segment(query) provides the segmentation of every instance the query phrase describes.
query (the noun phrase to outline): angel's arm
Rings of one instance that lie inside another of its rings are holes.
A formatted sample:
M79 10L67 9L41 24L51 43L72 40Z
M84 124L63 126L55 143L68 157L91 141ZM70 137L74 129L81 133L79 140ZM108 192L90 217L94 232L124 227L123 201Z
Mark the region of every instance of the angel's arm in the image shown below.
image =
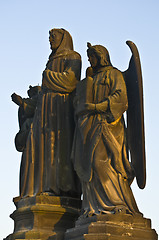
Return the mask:
M109 78L110 76L110 82L111 90L107 100L108 104L107 113L111 121L114 121L121 117L123 113L127 110L128 106L127 91L125 83L125 81L122 74L119 70L115 69L113 69L110 73Z

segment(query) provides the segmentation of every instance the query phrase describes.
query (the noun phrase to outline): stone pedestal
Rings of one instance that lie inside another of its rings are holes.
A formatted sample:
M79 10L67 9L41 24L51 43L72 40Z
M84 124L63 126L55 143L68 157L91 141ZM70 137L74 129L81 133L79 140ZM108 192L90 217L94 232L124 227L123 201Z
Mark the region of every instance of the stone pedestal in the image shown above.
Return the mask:
M142 217L134 217L130 215L126 214L114 214L108 215L104 214L106 215L95 216L85 219L78 220L76 223L75 228L67 230L65 234L65 240L120 240L157 240L158 238L157 234L154 229L153 231L151 228L151 221L150 219L146 219Z
M29 197L22 199L18 201L14 198L14 202L16 206L16 210L11 215L11 217L14 221L14 230L13 234L9 235L5 240L26 239L31 240L31 239L54 240L62 240L66 230L74 227L75 221L78 218L80 209L81 201L76 199L65 197L59 197L43 195L33 197Z

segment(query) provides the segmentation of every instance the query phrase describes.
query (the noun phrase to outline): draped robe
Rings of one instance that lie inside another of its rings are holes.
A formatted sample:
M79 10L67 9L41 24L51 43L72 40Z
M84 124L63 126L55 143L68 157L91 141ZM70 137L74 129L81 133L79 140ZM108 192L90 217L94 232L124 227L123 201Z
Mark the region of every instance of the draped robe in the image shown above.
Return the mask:
M79 197L81 192L79 181L75 172L70 158L75 124L74 123L74 114L72 101L76 85L80 78L81 64L81 58L79 54L68 47L68 41L67 36L64 35L63 40L57 52L50 55L45 71L43 72L42 87L42 91L40 92L33 120L26 144L26 147L22 155L20 174L20 197L32 196L46 192L55 195L66 195L74 197Z
M121 72L111 66L107 66L102 68L93 75L92 84L92 90L89 86L89 91L92 91L92 103L96 104L96 110L86 112L82 115L79 115L76 127L75 135L72 154L75 169L82 183L83 199L84 197L83 208L85 211L85 216L90 216L94 214L107 213L114 213L119 210L135 214L139 214L139 211L132 193L130 186L133 179L133 170L127 156L126 146L125 129L123 114L128 108L127 92L125 82ZM80 105L82 99L78 99ZM90 79L85 79L86 81Z

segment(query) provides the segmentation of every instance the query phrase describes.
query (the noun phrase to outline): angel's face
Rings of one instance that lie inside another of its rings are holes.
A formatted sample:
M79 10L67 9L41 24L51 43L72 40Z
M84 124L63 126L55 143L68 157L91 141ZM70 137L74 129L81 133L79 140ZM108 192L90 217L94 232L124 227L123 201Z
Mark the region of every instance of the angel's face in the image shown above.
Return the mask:
M93 68L97 67L98 63L98 60L95 54L93 53L92 53L88 55L88 61L89 61L92 68Z

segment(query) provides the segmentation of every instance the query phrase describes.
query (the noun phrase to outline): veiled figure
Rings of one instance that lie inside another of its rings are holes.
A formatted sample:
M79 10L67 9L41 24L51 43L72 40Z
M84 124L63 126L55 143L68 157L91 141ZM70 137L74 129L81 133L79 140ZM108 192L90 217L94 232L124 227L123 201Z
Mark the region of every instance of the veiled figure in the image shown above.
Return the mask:
M73 50L73 45L72 38L66 30L62 29L53 29L49 32L50 36L49 38L52 51L47 62L45 71L43 72L42 83L42 89L39 95L37 105L24 151L23 150L20 173L20 197L32 196L37 194L46 193L54 195L79 197L81 193L79 181L73 167L70 157L72 145L75 124L74 123L74 115L72 102L77 82L80 80L81 66L81 58L79 54Z
M92 67L87 69L87 77L78 84L76 92L76 109L77 121L72 156L75 169L82 183L83 199L83 211L84 209L83 217L91 216L95 214L123 212L133 214L140 214L130 187L132 181L134 177L133 169L128 159L127 153L126 142L125 126L123 114L128 108L127 89L122 73L112 66L107 49L100 45L91 46L89 43L87 53L91 66Z

